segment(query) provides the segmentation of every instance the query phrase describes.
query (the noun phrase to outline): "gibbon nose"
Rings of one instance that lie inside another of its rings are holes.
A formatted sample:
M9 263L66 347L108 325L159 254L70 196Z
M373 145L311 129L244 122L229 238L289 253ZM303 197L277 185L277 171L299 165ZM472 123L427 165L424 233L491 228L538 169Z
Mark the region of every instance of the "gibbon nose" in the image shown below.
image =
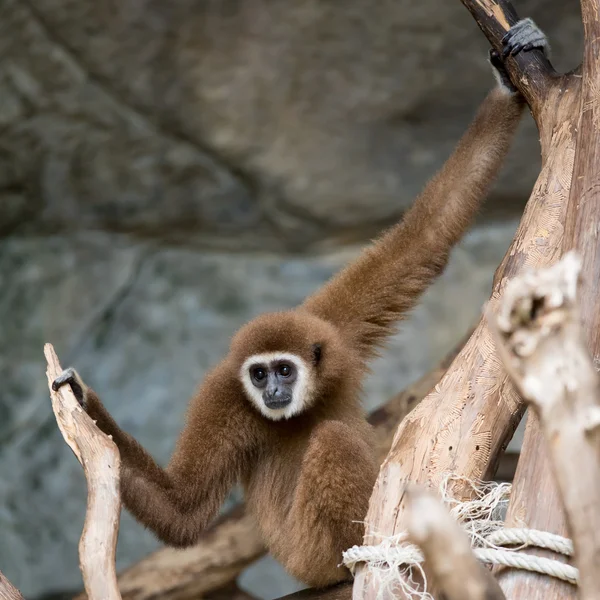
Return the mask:
M263 393L263 398L265 405L269 408L282 408L286 406L291 402L292 398L290 394L274 386L272 388L271 386Z

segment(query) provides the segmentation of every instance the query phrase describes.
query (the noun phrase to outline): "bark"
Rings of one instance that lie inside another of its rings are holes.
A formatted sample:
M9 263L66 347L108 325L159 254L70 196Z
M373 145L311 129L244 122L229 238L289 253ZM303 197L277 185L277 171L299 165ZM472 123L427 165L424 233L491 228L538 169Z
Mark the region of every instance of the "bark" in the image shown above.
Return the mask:
M245 513L242 507L237 507L221 518L204 534L199 544L189 549L181 550L170 548L161 549L119 574L119 586L124 600L142 600L152 598L179 600L213 597L219 598L211 594L234 581L245 568L265 553L264 546L251 516ZM83 594L78 599L86 598Z
M120 600L121 596L118 588L115 563L116 547L120 516L119 474L120 460L118 449L112 440L98 429L92 419L82 410L69 385L61 387L57 393L52 390L52 382L61 374L62 369L53 348L50 344L45 344L44 351L47 362L47 375L53 410L60 430L66 442L83 466L88 487L88 498L86 516L79 546L80 567L83 575L85 589L90 600Z
M18 589L14 587L8 579L0 571L0 600L24 600Z
M600 259L597 238L597 225L600 215L600 197L597 192L599 172L597 167L600 153L598 98L597 92L600 75L598 59L600 25L597 12L597 2L585 1L581 2L585 39L581 89L576 98L578 105L572 116L570 126L577 125L578 133L566 219L563 251L576 248L583 259L583 271L585 275L579 294L579 302L589 348L596 364L600 357L600 318L597 300L600 268ZM516 525L540 529L565 536L569 534L565 515L538 419L532 413L528 421L521 459L513 487L512 499L507 514L507 526ZM576 598L576 590L569 584L530 573L501 570L498 575L508 598L526 597L535 600L551 597L561 599ZM528 552L550 556L548 551L528 549ZM563 556L552 555L556 560L566 560ZM545 502L537 501L542 496Z
M510 502L505 521L507 527L530 528L557 534L565 537L569 536L567 521L559 491L557 487L541 429L536 415L530 411L528 417L521 453L513 483ZM495 573L507 599L545 600L550 597L554 600L565 600L577 598L577 589L567 582L528 571L497 567ZM522 552L567 562L567 557L548 550L533 548L524 548Z
M568 253L557 265L515 280L507 290L496 317L490 313L488 317L494 326L496 344L509 373L539 418L567 515L575 552L575 562L579 569L579 597L584 600L600 597L600 478L600 381L586 344L576 297L581 262L574 253Z
M524 405L496 355L487 323L482 320L465 346L434 390L398 427L391 450L382 467L372 497L366 521L366 544L376 544L381 538L399 534L406 529L403 483L409 480L437 488L444 473L450 472L472 479L485 479L492 476L502 452L523 414ZM526 268L549 265L559 257L566 217L567 200L570 191L578 121L580 79L573 75L557 76L539 51L520 54L518 58L509 60L508 67L516 84L527 99L539 129L543 163L541 171L512 244L496 273L490 306L495 307L506 282ZM508 2L487 0L462 1L477 19L493 47L499 48L502 35L518 17ZM364 566L358 566L353 594L354 600L375 599L381 589ZM452 493L459 498L468 496L468 489L458 483Z

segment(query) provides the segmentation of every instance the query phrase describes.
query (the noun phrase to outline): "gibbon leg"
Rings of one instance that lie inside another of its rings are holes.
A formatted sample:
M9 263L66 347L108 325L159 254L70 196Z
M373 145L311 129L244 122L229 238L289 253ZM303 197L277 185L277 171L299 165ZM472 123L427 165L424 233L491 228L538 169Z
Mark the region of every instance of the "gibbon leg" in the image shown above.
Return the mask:
M349 573L342 565L342 552L353 545L362 543L364 532L364 522L372 489L378 472L378 466L371 447L347 425L339 421L324 421L317 426L312 433L302 466L286 528L287 546L295 549L285 562L290 573L313 586L325 586L350 577Z

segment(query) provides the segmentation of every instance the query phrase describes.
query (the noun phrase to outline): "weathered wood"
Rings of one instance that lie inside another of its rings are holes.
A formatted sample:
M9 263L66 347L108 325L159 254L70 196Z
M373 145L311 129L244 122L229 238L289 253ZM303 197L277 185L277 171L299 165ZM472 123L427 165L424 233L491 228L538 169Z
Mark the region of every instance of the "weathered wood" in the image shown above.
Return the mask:
M575 248L582 260L583 279L579 295L579 302L584 331L587 336L588 346L597 365L600 361L600 304L597 299L600 288L600 246L599 242L600 214L600 20L598 0L581 0L581 7L584 30L584 55L582 69L581 107L577 114L579 132L573 172L573 184L569 198L569 202L563 247L564 252Z
M0 600L24 600L18 589L14 587L8 579L0 571Z
M62 368L51 344L45 344L44 353L48 364L47 375L53 410L60 430L66 442L83 466L88 488L88 498L86 516L79 546L80 565L87 595L91 600L120 600L115 563L116 547L120 516L119 472L120 456L117 448L112 439L97 428L91 418L82 410L69 385L65 385L56 392L52 391L52 383L61 374Z
M436 590L443 593L445 600L506 600L502 591L490 571L478 561L472 551L469 538L451 516L441 502L434 495L414 486L409 486L405 493L407 508L407 524L409 539L420 548L425 559L425 566L428 578L432 577Z
M197 546L187 549L162 548L126 570L119 575L119 586L124 600L146 600L150 598L177 600L203 598L235 580L246 567L264 554L265 550L252 517L244 512L243 507L237 507L216 522L205 532ZM78 597L84 599L85 595Z
M552 85L552 79L558 75L542 51L537 49L530 52L518 54L506 60L506 66L512 79L516 84L530 106L538 114L546 100L546 96ZM510 27L518 22L519 18L511 3L504 0L461 0L464 6L468 9L494 49L501 53L502 49L501 39Z
M535 413L529 411L521 453L512 487L511 498L505 521L507 527L522 527L541 530L567 537L569 532L560 494L556 484L546 445ZM498 567L494 571L508 600L521 600L525 597L529 600L570 600L577 597L577 589L570 583L528 571ZM567 562L567 557L543 549L525 548L523 552Z
M566 511L575 550L575 562L579 569L579 598L586 600L600 598L600 471L600 380L586 344L576 299L576 294L581 262L570 252L554 267L514 280L501 301L497 317L490 313L488 317L495 326L496 347L514 381L538 415Z
M381 469L371 500L366 526L366 543L375 544L382 538L399 534L406 528L402 482L409 480L437 487L444 473L451 472L473 479L491 478L501 453L521 418L524 406L495 353L487 324L482 321L436 388L399 426L390 452ZM536 52L521 54L511 67L515 82L530 101L532 112L540 131L543 165L512 245L496 273L490 305L494 306L507 281L526 268L551 264L559 257L571 181L577 123L579 79L573 76L556 76ZM498 24L484 29L494 47L499 48L501 36L517 18L508 2L485 0L464 1L482 24L492 19ZM363 566L358 566L353 596L355 600L374 599L380 591L378 583ZM467 497L469 489L457 483L452 491L456 498Z
M582 87L576 97L579 106L568 121L569 127L578 129L571 188L567 210L563 251L576 247L583 260L584 281L579 295L584 328L588 338L588 345L596 361L600 360L600 317L597 297L600 280L600 261L597 229L600 218L600 196L597 191L599 178L600 140L598 130L598 85L600 81L600 71L598 59L600 29L596 2L583 1L582 8L585 41L582 77L572 88ZM566 518L538 420L532 413L529 418L524 441L521 461L514 481L512 498L507 515L508 526L521 524L566 536L568 531ZM569 584L530 573L503 570L497 573L508 598L526 597L535 600L551 597L559 600L576 598L576 590ZM527 552L550 556L546 550L531 550ZM552 556L560 561L565 557Z

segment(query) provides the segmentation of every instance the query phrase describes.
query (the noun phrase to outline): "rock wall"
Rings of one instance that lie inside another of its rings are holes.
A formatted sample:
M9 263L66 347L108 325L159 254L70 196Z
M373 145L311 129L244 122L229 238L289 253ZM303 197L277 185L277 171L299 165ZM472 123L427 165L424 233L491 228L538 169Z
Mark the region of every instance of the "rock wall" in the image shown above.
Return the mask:
M166 462L182 424L187 399L207 369L221 357L235 328L259 312L294 306L338 269L366 240L405 210L425 181L445 159L493 81L486 63L487 44L460 2L330 1L220 0L126 0L108 5L104 0L2 0L0 10L0 378L0 568L29 598L81 585L76 551L85 509L85 482L80 468L61 438L50 410L42 351L44 341L53 342L64 365L74 364L103 397L120 424L136 436L160 462ZM481 224L454 253L449 269L407 321L368 381L364 399L371 407L385 400L439 359L476 318L497 265L511 238L516 222L490 224L492 216L517 216L539 168L537 135L527 118ZM517 6L521 15L532 15L550 35L557 68L573 67L579 61L581 26L576 0L525 0ZM277 597L295 585L266 559L244 575L242 583L262 598ZM118 547L119 567L126 566L157 546L153 538L124 513Z
M425 181L447 156L493 81L487 61L487 42L460 1L349 0L341 4L325 0L177 0L125 0L107 5L106 0L2 0L0 10L0 231L30 233L99 229L217 247L305 251L333 239L362 239L405 210ZM577 66L581 49L581 25L577 0L523 0L517 7L522 15L533 15L550 36L558 68ZM538 170L539 149L533 123L528 119L497 189L499 199L523 198Z

